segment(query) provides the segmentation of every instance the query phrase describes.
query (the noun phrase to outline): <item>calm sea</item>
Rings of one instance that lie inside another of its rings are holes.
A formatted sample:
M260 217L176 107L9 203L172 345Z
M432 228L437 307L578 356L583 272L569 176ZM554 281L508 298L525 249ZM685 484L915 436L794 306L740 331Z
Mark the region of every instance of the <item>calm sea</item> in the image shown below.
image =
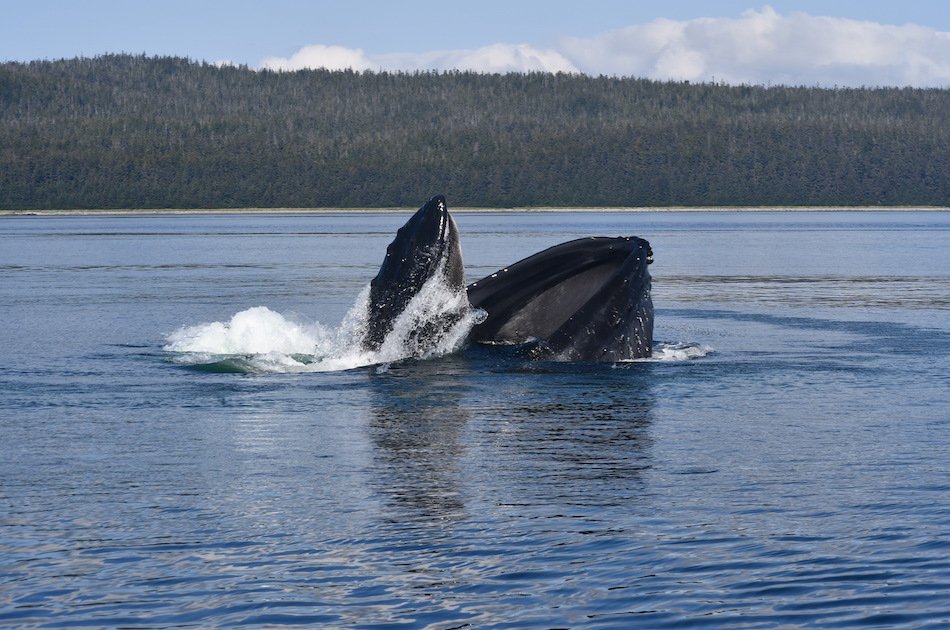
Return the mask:
M342 359L347 317L407 214L4 217L0 226L0 626L75 627L321 626L377 628L714 626L921 627L950 625L950 214L942 212L528 213L456 213L469 281L558 242L589 235L639 235L652 242L657 358L615 365L532 363L510 349L474 347L440 357L359 367Z

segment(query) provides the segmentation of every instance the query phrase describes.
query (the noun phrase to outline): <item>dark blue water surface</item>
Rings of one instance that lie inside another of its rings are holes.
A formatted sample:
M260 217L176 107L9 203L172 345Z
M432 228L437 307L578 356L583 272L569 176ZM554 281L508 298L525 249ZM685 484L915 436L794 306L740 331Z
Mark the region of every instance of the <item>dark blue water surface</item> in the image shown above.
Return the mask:
M327 372L233 369L182 361L165 349L169 335L184 326L224 321L257 305L306 325L336 327L378 267L392 235L409 214L3 217L0 227L0 626L89 626L160 627L300 624L373 628L715 626L919 627L950 625L950 214L941 212L673 213L457 213L469 281L563 240L590 235L639 235L652 241L657 341L702 349L698 356L614 365L532 363L510 349L476 347L441 358Z

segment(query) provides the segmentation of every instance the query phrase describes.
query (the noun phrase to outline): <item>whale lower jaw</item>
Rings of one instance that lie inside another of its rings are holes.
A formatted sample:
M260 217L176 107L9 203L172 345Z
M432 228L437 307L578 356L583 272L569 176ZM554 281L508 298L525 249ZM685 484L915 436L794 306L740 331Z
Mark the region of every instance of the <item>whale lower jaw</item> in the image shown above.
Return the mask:
M530 354L535 358L564 361L617 361L649 357L652 352L653 314L649 265L652 261L652 251L648 242L636 237L590 237L560 244L517 262L468 286L469 298L473 306L487 311L486 320L473 329L471 339L484 343L527 343L538 340Z

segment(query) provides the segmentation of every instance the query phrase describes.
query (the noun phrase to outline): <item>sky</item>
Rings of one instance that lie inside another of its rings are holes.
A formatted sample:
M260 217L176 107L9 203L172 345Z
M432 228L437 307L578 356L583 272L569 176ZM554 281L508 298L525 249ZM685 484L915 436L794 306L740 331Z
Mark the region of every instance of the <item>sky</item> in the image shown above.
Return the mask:
M24 61L122 53L179 56L214 63L232 63L256 69L287 70L316 67L398 71L459 69L486 72L558 71L732 84L950 87L950 0L810 0L733 1L667 0L662 2L627 0L476 0L465 2L422 0L271 0L256 2L245 0L0 0L0 61Z

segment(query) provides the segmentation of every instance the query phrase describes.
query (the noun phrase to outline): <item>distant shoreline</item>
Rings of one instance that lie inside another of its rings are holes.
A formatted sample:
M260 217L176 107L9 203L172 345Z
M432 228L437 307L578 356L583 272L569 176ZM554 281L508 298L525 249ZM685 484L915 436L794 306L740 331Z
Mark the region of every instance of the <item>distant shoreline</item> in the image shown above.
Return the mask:
M775 206L771 207L612 207L598 208L534 207L492 208L462 207L450 208L456 213L489 214L507 212L532 213L586 213L715 212L950 212L950 206L924 206L920 207L902 206L879 207L821 206ZM122 216L189 215L256 215L307 214L391 214L413 212L416 207L381 207L377 208L229 208L207 209L57 209L35 210L0 210L0 217L18 216Z

